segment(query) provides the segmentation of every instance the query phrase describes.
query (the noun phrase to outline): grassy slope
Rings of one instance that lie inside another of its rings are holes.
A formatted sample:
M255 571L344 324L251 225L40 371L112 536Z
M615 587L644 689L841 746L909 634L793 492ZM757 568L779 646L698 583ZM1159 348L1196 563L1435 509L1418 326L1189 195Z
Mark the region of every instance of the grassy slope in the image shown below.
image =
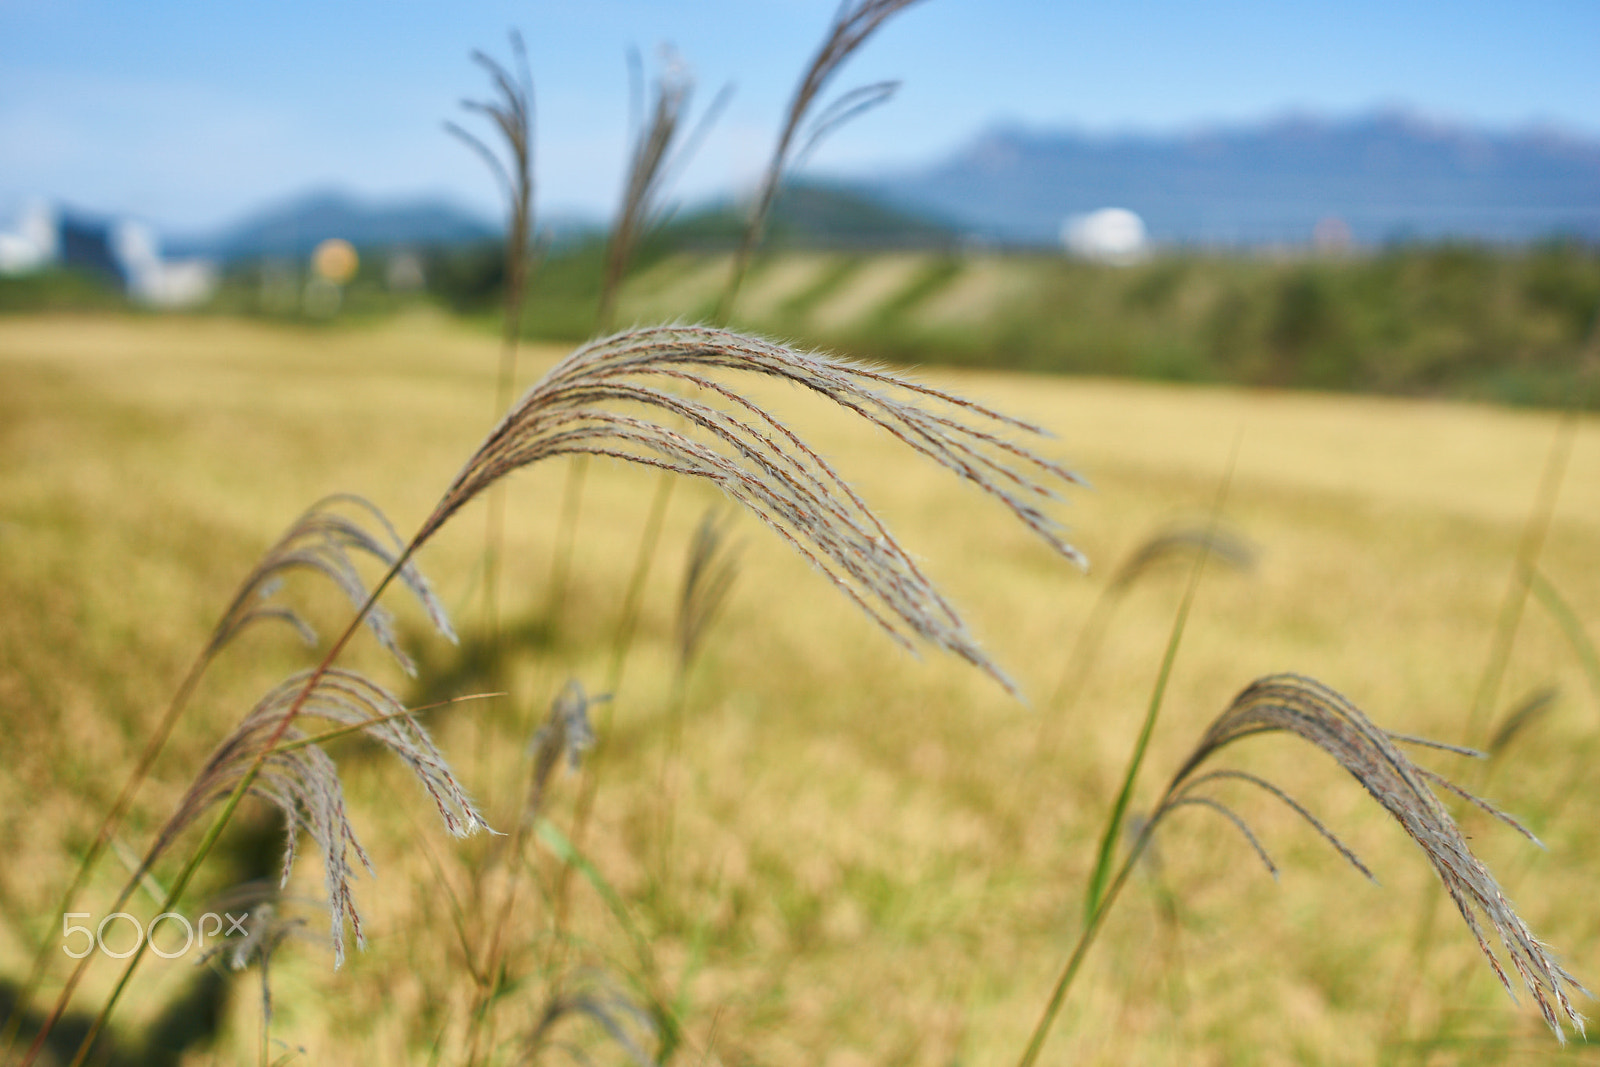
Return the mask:
M1132 267L1095 266L1053 255L900 253L789 253L772 256L756 270L738 313L751 326L897 361L1315 388L1400 395L1434 395L1560 405L1579 387L1583 352L1593 364L1600 339L1600 255L1575 245L1496 250L1469 246L1397 248L1349 257L1254 257L1169 253ZM624 312L647 318L709 310L727 269L712 269L716 257L686 254L666 259L633 281L623 302ZM553 260L553 274L569 269Z
M689 1034L727 1063L1000 1063L1018 1053L1071 936L1095 836L1131 739L1183 578L1176 567L1137 589L1118 615L1076 710L1023 709L957 663L903 657L753 522L740 522L744 569L692 687L672 880L654 881L672 602L688 534L712 497L695 487L675 498L639 650L617 704L616 744L591 839L597 863L638 908L668 976L685 975ZM311 499L342 488L366 492L405 529L418 520L490 421L494 343L431 319L401 319L374 331L301 331L229 322L109 318L0 320L0 726L8 771L0 776L8 866L0 878L0 974L19 973L26 937L58 934L51 908L67 862L251 558ZM1088 578L1066 571L986 504L861 428L778 390L771 404L821 444L925 560L1006 667L1042 702L1102 582L1144 536L1203 511L1237 438L1240 457L1227 515L1264 553L1254 577L1214 575L1203 588L1151 765L1152 787L1234 692L1260 673L1295 668L1332 683L1391 729L1458 739L1555 418L1474 406L932 371L927 376L1056 429L1056 451L1093 479L1068 516L1098 569ZM1051 1050L1076 1062L1371 1062L1395 993L1415 988L1413 1035L1448 1016L1491 1043L1461 1046L1464 1060L1553 1048L1535 1020L1497 992L1464 931L1451 928L1423 974L1410 975L1408 946L1430 874L1354 785L1287 739L1241 746L1237 761L1281 781L1348 838L1385 882L1370 887L1265 797L1236 797L1286 871L1275 886L1221 821L1191 812L1161 839L1164 884L1177 893L1179 927L1161 921L1150 882L1123 900ZM324 946L295 945L276 963L280 1033L313 1061L421 1059L445 1019L471 997L428 852L463 894L492 842L450 843L399 769L345 753L352 809L381 875L359 888L374 946L333 975ZM1596 703L1551 621L1530 608L1504 699L1553 680L1566 694L1557 711L1519 742L1489 791L1545 837L1548 855L1484 827L1476 839L1531 923L1592 985L1600 937L1592 902L1599 810L1582 785L1596 756ZM437 716L435 731L499 826L508 822L524 737L547 698L569 673L600 687L603 657L654 476L600 467L591 472L571 613L554 644L519 677L512 700ZM305 655L260 636L207 686L129 837L140 842L227 723ZM1600 426L1587 421L1578 439L1544 569L1586 620L1600 616ZM532 471L511 489L510 604L541 604L563 472ZM449 528L423 561L449 603L465 601L483 532L476 509ZM630 959L599 907L586 898L579 922L597 958ZM186 964L154 961L134 1021L186 978ZM237 1059L251 1055L257 1007L242 995L233 1010ZM514 919L519 943L533 943L546 913L532 900ZM321 875L307 858L295 887L316 897ZM537 1010L527 989L508 1011Z

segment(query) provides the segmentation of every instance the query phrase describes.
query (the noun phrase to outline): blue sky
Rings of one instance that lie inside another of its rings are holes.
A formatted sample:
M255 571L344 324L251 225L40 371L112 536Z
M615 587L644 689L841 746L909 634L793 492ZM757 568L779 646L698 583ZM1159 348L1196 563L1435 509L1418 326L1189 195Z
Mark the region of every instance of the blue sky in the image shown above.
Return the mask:
M224 223L268 200L328 185L383 198L437 193L487 214L494 211L494 187L478 161L440 129L462 98L487 95L486 79L467 57L473 47L508 57L507 30L517 26L527 40L537 93L540 208L606 214L618 195L628 113L625 53L633 45L653 64L658 44L671 43L696 73L702 102L730 81L737 95L677 190L686 199L747 185L767 152L791 88L834 10L833 0L713 0L675 4L622 0L427 3L392 0L192 3L175 0L0 0L0 221L33 195L144 217L169 230L192 231ZM993 121L1096 130L1168 130L1255 120L1292 111L1340 116L1401 106L1442 119L1507 128L1538 124L1600 138L1600 3L1584 0L1478 3L1471 0L1356 0L1326 5L1156 0L1087 4L1017 0L923 0L889 23L848 65L838 87L891 78L905 80L899 98L838 134L810 162L815 172L848 173L914 166L949 153Z

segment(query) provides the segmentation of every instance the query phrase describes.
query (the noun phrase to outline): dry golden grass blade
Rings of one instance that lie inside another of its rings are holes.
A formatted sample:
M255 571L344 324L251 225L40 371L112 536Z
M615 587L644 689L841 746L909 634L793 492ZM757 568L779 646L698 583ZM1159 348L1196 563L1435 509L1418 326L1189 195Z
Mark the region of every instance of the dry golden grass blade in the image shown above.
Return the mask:
M1178 805L1193 801L1188 791L1208 777L1195 772L1222 748L1245 737L1281 730L1297 735L1333 757L1382 805L1421 849L1440 878L1501 984L1515 997L1514 987L1483 931L1484 920L1493 929L1522 983L1538 1004L1545 1021L1563 1044L1567 1024L1583 1034L1584 1019L1571 1004L1570 992L1588 993L1533 935L1503 893L1493 876L1471 851L1459 827L1429 786L1439 785L1498 816L1526 834L1521 826L1484 802L1410 761L1388 733L1375 726L1353 703L1322 683L1295 674L1264 677L1246 688L1214 722L1176 776L1151 821L1152 827Z

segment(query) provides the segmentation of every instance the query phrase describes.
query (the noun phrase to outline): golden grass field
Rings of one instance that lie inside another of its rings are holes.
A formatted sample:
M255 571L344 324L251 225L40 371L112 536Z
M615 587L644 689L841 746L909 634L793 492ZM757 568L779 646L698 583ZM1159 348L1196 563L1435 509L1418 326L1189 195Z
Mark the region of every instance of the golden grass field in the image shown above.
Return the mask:
M1256 676L1291 669L1324 680L1393 731L1474 744L1467 720L1559 416L1485 406L938 371L925 379L1052 428L1046 451L1088 477L1064 513L1094 569L1084 576L1052 556L1000 509L881 435L805 398L764 385L756 394L829 456L920 558L1028 696L1027 707L957 660L905 655L754 520L735 520L741 571L687 683L681 749L673 743L672 621L689 537L716 494L687 484L673 494L636 644L613 704L585 850L629 906L643 949L581 876L560 946L552 948L550 903L528 887L505 914L507 989L478 1035L487 1062L513 1062L559 972L649 979L682 1013L685 1063L804 1065L1015 1063L1078 930L1085 878L1143 712L1188 570L1174 562L1143 578L1116 610L1073 707L1049 703L1077 636L1116 565L1152 534L1201 525L1232 462L1224 519L1260 552L1253 573L1205 572L1135 806L1149 803L1213 717ZM59 937L58 896L147 735L243 574L288 523L318 496L348 489L379 503L404 534L418 523L493 420L494 339L420 313L376 326L307 330L226 320L134 317L0 319L0 897L0 980L19 981L37 944ZM1504 996L1413 845L1331 760L1285 735L1241 743L1229 760L1282 784L1346 840L1382 880L1372 886L1269 795L1228 793L1283 869L1275 883L1229 824L1199 809L1176 816L1156 839L1158 859L1124 894L1044 1052L1049 1064L1542 1062L1559 1050L1533 1010ZM371 945L334 972L323 913L304 903L308 934L275 956L273 1036L297 1062L465 1063L478 947L495 927L509 877L504 838L450 839L402 768L336 742L353 818L379 874L357 885ZM1464 817L1475 846L1530 924L1582 981L1600 983L1599 695L1551 613L1529 601L1494 717L1540 686L1559 686L1559 702L1488 765L1428 752L1420 758L1528 821L1548 852L1479 817ZM566 610L514 671L508 696L430 711L429 727L497 829L517 821L529 738L566 678L603 691L612 636L658 475L595 462L588 473ZM261 632L232 647L199 692L121 836L139 852L216 743L263 691L312 658L291 636ZM1600 421L1580 424L1539 569L1600 639ZM552 465L511 481L503 604L513 627L542 619L567 470ZM423 552L422 564L466 632L476 625L485 512L474 505ZM219 1037L183 1063L254 1062L261 1007L254 973L237 978ZM354 659L405 694L434 693L453 653L396 594L390 596L425 675L418 689L364 645ZM113 1025L133 1036L195 979L189 960L148 960ZM109 857L79 908L99 913L128 872ZM228 883L243 845L206 868L186 911ZM118 972L102 960L74 1004L92 1013ZM308 583L325 636L341 625L341 601ZM552 822L567 827L579 775L555 782ZM321 894L318 856L297 865L291 897ZM608 1063L624 1057L573 1020L568 1035ZM524 351L523 385L561 352ZM277 832L274 815L247 807L245 824ZM1564 1058L1600 1061L1580 1042Z

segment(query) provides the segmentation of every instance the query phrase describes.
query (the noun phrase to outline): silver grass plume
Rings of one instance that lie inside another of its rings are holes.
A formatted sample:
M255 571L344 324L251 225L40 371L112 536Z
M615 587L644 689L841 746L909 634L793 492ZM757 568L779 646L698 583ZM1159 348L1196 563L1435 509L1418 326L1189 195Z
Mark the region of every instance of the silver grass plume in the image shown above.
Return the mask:
M332 498L307 513L252 574L218 631L228 636L259 618L280 618L304 629L297 614L251 601L283 570L305 566L332 577L361 608L382 638L388 624L370 619L377 595L391 578L407 583L448 635L444 613L411 562L416 551L474 497L517 469L558 456L604 456L708 480L756 514L900 644L913 651L916 637L953 652L1016 691L905 549L827 461L786 426L724 379L752 374L801 386L853 412L994 497L1057 552L1082 566L1083 559L1044 508L1058 497L1049 482L1080 482L1068 469L1010 440L1012 434L1045 434L1042 429L958 397L866 366L712 328L676 326L635 330L592 342L569 355L523 396L474 453L407 546L396 551L392 530L379 518L387 539L370 534L329 506L347 500L378 514L360 498ZM250 774L249 792L277 804L291 826L284 876L294 860L298 828L306 829L324 855L336 960L342 961L345 920L363 940L350 886L354 871L348 855L370 868L349 821L335 764L293 721L307 714L365 733L405 761L428 790L452 834L488 828L427 736L394 697L361 675L332 666L343 638L320 667L295 675L264 697L214 753L146 857L146 868L202 813L228 798ZM351 548L389 563L391 576L369 591L351 562ZM571 736L573 723L563 708L588 704L580 690L552 710Z
M1257 551L1244 536L1213 523L1205 527L1182 527L1152 536L1139 545L1121 564L1101 591L1077 636L1047 705L1051 709L1066 710L1074 704L1096 659L1096 654L1114 611L1137 581L1167 561L1197 554L1206 556L1208 564L1214 561L1236 571L1249 572L1255 567ZM1042 739L1051 720L1041 716L1037 735Z
M234 907L243 910L243 935L232 939L233 926L195 961L197 966L219 960L234 971L241 971L254 962L259 970L262 994L263 1029L270 1032L273 1010L271 991L271 960L277 950L292 937L305 937L305 920L288 912L274 885L263 882L250 882L233 888L212 901L208 911L225 913L232 923Z
M897 540L826 460L779 420L724 380L730 371L784 381L812 391L871 422L916 452L957 474L996 499L1057 552L1081 566L1085 562L1044 508L1058 497L1049 482L1081 483L1073 472L1009 439L1007 433L1046 434L1041 428L953 395L856 363L708 327L668 326L626 332L592 342L569 355L521 398L463 468L413 541L421 545L475 495L518 468L559 456L605 456L707 480L747 508L794 548L899 643L911 650L914 636L958 655L1016 691L1009 679L984 654L960 618ZM719 407L675 390L692 390L721 402Z
M520 329L523 297L526 286L534 228L534 92L522 35L514 30L509 35L515 68L514 72L486 53L474 50L471 58L489 75L498 97L490 101L462 100L463 109L488 119L506 146L505 160L481 138L453 121L444 123L447 131L475 151L499 183L507 208L504 338L508 353L502 361L502 383L509 392L508 366Z
M1508 713L1485 747L1490 758L1501 755L1515 738L1531 725L1552 710L1561 695L1559 689L1553 686L1545 686L1530 693Z
M1297 735L1333 757L1396 820L1429 860L1501 984L1515 1000L1514 988L1484 933L1483 920L1492 927L1523 984L1538 1004L1545 1021L1564 1045L1566 1023L1582 1034L1585 1022L1570 1001L1569 990L1589 995L1532 934L1482 862L1471 852L1461 831L1433 790L1437 786L1481 808L1536 842L1534 836L1512 818L1433 772L1414 764L1396 744L1416 744L1464 755L1480 755L1471 750L1389 733L1376 726L1347 698L1319 682L1292 673L1261 678L1242 691L1213 723L1170 784L1146 826L1145 840L1164 817L1183 807L1200 806L1216 811L1235 824L1274 876L1276 868L1242 817L1200 789L1220 780L1240 780L1258 786L1289 805L1369 879L1373 875L1344 843L1283 790L1259 777L1233 769L1197 773L1215 753L1237 740L1279 730Z
M853 118L890 100L900 84L890 80L858 87L839 95L807 124L815 104L847 60L890 18L917 0L842 0L830 23L825 38L797 84L753 204L748 223L735 257L728 285L718 309L717 321L727 321L785 174L810 154L823 139Z
M414 720L396 697L360 674L336 667L316 672L301 672L287 679L265 696L213 753L158 838L151 855L160 854L178 834L216 804L230 796L272 736L280 736L249 788L250 793L275 805L284 815L287 829L282 881L287 882L297 855L299 832L305 830L323 856L336 967L344 962L344 926L347 918L359 945L364 948L364 937L351 886L355 872L349 854L372 874L373 869L349 819L337 766L309 735L294 725L280 731L284 715L297 706L299 718L319 718L341 727L354 727L405 763L435 803L449 833L461 837L488 826L421 725Z
M390 522L374 504L355 494L334 494L320 500L299 517L247 575L211 636L206 655L213 655L245 629L265 620L287 623L310 644L316 644L317 633L298 611L273 601L287 574L299 570L320 574L334 584L358 611L366 604L371 591L356 565L358 556L368 556L389 569L404 554L404 546ZM420 571L407 559L395 576L416 598L437 630L454 643L456 636L444 608ZM374 603L363 617L366 625L407 674L415 677L415 665L399 646L390 612ZM362 512L376 531L339 509Z
M739 546L727 541L727 524L714 509L705 513L691 541L679 601L675 632L679 671L686 672L697 654L705 634L722 609L739 570Z
M665 211L663 200L667 188L695 153L704 136L731 98L731 86L723 87L684 138L695 82L690 70L673 49L665 45L660 49L661 69L652 85L651 102L647 113L641 61L636 51L629 54L629 67L632 90L632 144L620 208L608 242L597 320L603 330L611 329L616 299L624 276L642 239L659 224Z
M1257 552L1254 545L1241 535L1225 528L1190 527L1174 529L1152 537L1141 544L1121 565L1108 583L1108 588L1118 592L1123 591L1145 573L1169 559L1197 553L1207 554L1214 560L1235 571L1248 572L1255 567Z
M658 1040L658 1030L654 1019L601 971L585 969L560 984L547 1001L538 1021L523 1042L528 1063L538 1062L546 1049L559 1049L581 1064L594 1062L578 1044L554 1040L554 1031L559 1024L569 1017L586 1018L596 1024L636 1067L658 1067L659 1061L645 1049L646 1043Z
M133 798L157 759L210 664L235 637L261 621L285 622L311 644L318 635L298 611L271 600L287 575L304 569L328 578L358 606L357 627L363 620L407 672L415 670L397 643L388 613L377 608L354 559L369 555L389 568L381 586L397 580L412 591L440 631L452 640L456 639L442 606L410 560L410 550L402 547L392 526L377 507L358 496L343 494L323 498L301 515L248 573L147 740L144 749L63 896L60 911L67 913L98 857L113 837ZM120 891L111 911L121 910L183 826L192 822L206 807L204 784L217 768L215 756ZM45 1027L36 1037L34 1053L66 1006L89 961L86 955L68 980ZM114 992L82 1046L86 1050L117 1000ZM193 863L180 877L168 901L175 902L193 869ZM46 957L43 947L25 988L34 984ZM376 534L344 511L357 511L379 528ZM254 754L245 754L245 762L254 764ZM349 637L348 631L339 641L340 648Z
M570 772L579 770L583 754L594 747L596 739L588 714L589 706L609 699L609 695L590 697L579 680L570 679L553 701L546 720L535 733L529 745L534 764L525 821L531 823L539 813L550 777L564 756Z

